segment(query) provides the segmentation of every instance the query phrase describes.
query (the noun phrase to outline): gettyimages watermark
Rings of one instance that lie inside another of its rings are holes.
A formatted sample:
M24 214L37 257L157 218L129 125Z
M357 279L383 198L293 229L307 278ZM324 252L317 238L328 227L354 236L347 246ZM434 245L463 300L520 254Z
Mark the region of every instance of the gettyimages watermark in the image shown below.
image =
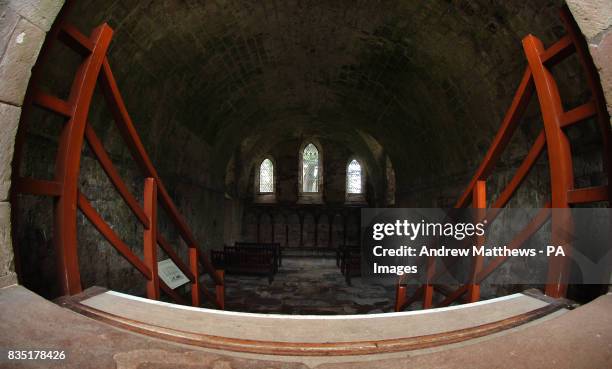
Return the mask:
M479 279L491 278L495 283L525 285L547 283L549 264L555 263L567 266L566 282L572 284L609 284L612 265L611 208L581 208L563 209L535 208L473 209L403 208L393 209L362 209L361 226L361 276L378 282L395 283L400 275L406 283L422 284L435 274L437 283L462 284L470 282L475 276ZM483 266L474 272L474 261L478 257Z

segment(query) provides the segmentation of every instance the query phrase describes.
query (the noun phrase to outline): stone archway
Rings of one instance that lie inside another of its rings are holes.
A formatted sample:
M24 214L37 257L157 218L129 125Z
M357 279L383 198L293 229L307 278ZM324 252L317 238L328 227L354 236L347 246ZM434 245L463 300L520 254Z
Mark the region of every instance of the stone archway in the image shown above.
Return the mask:
M20 118L23 100L30 78L32 66L36 63L39 51L46 35L65 1L59 0L11 0L2 3L0 30L0 119L2 132L0 136L0 288L17 282L14 271L10 220L11 208L7 198L9 194L14 141ZM612 112L612 3L606 0L568 0L568 4L589 45L590 52L599 71L603 89L607 99L608 111Z

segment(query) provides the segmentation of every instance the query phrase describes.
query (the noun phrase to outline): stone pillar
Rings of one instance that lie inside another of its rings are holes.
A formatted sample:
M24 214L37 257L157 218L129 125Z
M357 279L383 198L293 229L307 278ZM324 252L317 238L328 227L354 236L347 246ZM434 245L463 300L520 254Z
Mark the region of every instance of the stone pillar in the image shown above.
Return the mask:
M609 114L612 116L612 3L608 0L568 0L567 3L572 14L586 39L591 55L600 75L601 82L606 101Z
M594 63L598 70L601 84L606 100L607 109L611 117L612 117L612 3L608 0L568 0L567 3L572 14L586 39ZM612 293L612 275L608 290ZM610 122L612 128L612 118Z

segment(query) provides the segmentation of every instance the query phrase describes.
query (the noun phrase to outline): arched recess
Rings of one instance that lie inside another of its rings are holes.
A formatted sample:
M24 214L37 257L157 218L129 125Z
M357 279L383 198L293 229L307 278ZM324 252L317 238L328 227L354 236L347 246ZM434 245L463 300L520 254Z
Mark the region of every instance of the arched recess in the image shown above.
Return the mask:
M246 212L243 216L243 221L241 222L245 225L242 228L242 234L241 239L250 242L257 242L258 228L258 217L256 213L252 212Z
M361 160L355 156L351 156L347 161L346 168L345 193L346 203L353 204L365 204L368 190L367 181L368 181L366 169Z
M330 225L331 221L328 214L324 213L319 215L317 219L317 237L315 245L320 248L327 248L331 245L330 233L331 235L330 229Z
M300 218L297 212L290 212L287 216L287 239L286 246L290 248L296 248L301 246L301 241L300 236L302 227Z
M286 215L281 212L277 212L274 216L274 220L273 224L274 228L274 237L273 242L278 243L283 247L287 247L287 240L288 232L287 227L288 227Z
M255 161L256 165L253 166L254 174L254 186L253 190L254 194L254 201L258 203L272 203L276 201L277 167L276 162L271 155L267 155Z
M277 175L277 192L276 201L295 202L294 196L298 199L299 182L299 157L300 147L304 145L304 137L318 137L318 142L323 148L326 162L324 171L331 171L330 175L325 177L326 183L333 182L331 188L333 195L328 197L330 188L324 188L327 202L343 203L345 199L344 179L342 176L345 171L344 162L348 156L353 155L358 156L368 175L368 197L372 204L385 205L385 183L384 153L380 144L372 137L363 133L347 131L341 134L337 134L320 137L315 134L302 135L295 133L287 135L283 134L273 135L269 132L262 133L256 137L244 141L228 160L225 170L226 180L226 192L231 193L233 198L250 198L253 193L256 172L260 159L269 156L274 158ZM326 146L332 151L327 152ZM333 168L329 170L328 163Z
M298 203L321 203L324 201L325 187L325 164L323 147L318 139L312 138L304 139L299 151L298 158L298 169L299 173L298 182Z
M274 227L274 220L270 213L266 212L260 214L258 224L258 228L256 240L258 242L270 243L273 242L273 238L275 230Z

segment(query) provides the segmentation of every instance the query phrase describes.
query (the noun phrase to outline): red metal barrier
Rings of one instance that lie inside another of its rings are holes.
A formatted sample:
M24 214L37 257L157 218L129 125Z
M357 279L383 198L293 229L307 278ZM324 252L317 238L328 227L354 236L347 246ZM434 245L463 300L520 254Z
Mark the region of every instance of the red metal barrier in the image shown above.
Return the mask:
M570 211L555 211L552 218L550 208L569 209L573 204L606 201L611 198L612 182L605 186L575 189L574 184L571 149L564 128L594 117L601 128L603 147L603 161L608 174L608 178L612 178L609 116L607 112L598 75L583 38L567 7L560 12L568 34L546 49L535 36L529 35L523 39L523 48L528 64L513 100L492 143L476 173L456 203L455 208L463 208L472 203L473 208L486 208L484 185L509 142L532 96L535 87L543 120L543 128L511 180L501 192L484 216L489 225L513 196L534 165L546 146L551 182L551 199L521 232L508 244L508 248L519 248L551 218L552 233L552 244L563 246L566 256L550 257L545 294L554 297L562 297L566 294L569 269L568 256L571 252L571 244L566 235L573 225ZM434 284L443 272L436 273L436 258L429 257L426 266L426 282L408 298L405 277L398 279L395 310L400 311L422 297L424 310L433 306L434 292L440 292L445 298L436 306L447 306L467 294L465 301L472 302L479 300L479 284L506 261L508 257L497 257L484 266L482 258L474 257L471 282L454 289ZM592 100L569 111L563 110L557 85L549 69L576 52L586 73L589 87L592 93Z
M192 305L201 306L201 292L214 306L224 308L224 276L222 271L215 270L207 255L199 250L195 238L172 200L145 150L128 113L106 55L113 33L109 25L103 24L95 29L90 37L83 35L73 26L59 22L51 30L44 46L45 50L53 40L59 40L84 58L78 69L67 101L36 89L36 77L29 87L24 104L24 112L34 105L68 119L60 134L54 179L50 181L19 177L18 161L14 173L14 186L11 200L16 203L18 193L53 196L55 200L53 240L59 257L58 270L62 293L66 296L82 292L77 252L77 210L81 211L114 248L145 277L148 298L159 299L160 289L179 303L186 303L182 297L159 279L157 268L157 249L158 245L186 276L192 284ZM127 246L78 189L80 162L84 138L113 185L134 215L144 227L142 260ZM98 81L116 124L133 156L145 176L144 199L142 207L128 188L113 164L101 141L87 120L94 90ZM189 249L189 268L179 257L157 228L157 206L159 202L164 207ZM210 275L216 286L216 295L206 290L199 280L199 267L201 263L204 272ZM19 160L24 129L20 128L16 155Z

